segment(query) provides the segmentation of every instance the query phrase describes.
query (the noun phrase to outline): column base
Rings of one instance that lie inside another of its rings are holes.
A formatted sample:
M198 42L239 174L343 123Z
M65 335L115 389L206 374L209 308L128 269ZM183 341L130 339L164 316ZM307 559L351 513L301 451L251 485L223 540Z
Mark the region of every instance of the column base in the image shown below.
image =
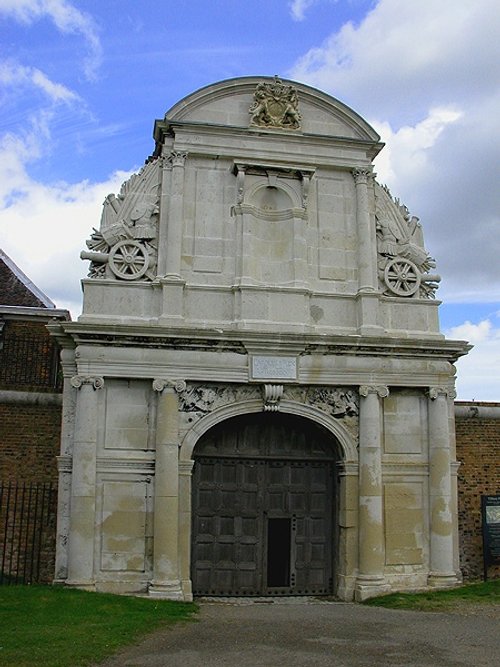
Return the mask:
M447 588L455 586L461 583L455 572L443 573L433 573L431 572L428 577L428 585L435 588Z
M370 598L380 596L390 592L392 587L388 584L383 576L374 576L360 575L356 580L354 595L355 602L361 602Z
M156 582L152 582L149 588L148 593L150 597L160 598L172 600L186 601L181 585L179 581L173 581L171 582L166 582L162 583Z
M75 580L71 580L67 579L67 580L63 582L66 587L76 588L82 590L94 592L96 591L96 587L95 582L82 580L82 581Z

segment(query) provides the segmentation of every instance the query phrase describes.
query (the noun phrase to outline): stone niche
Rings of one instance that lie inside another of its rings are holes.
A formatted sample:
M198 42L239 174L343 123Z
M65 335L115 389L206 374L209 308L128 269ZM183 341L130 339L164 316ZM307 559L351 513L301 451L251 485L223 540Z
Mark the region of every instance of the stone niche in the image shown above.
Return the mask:
M456 523L456 473L453 411L454 361L469 350L466 342L446 340L439 330L436 262L425 248L421 222L373 178L372 160L383 147L376 132L350 108L321 91L276 77L247 77L215 83L184 98L154 124L155 146L144 167L104 201L101 222L93 231L81 256L90 263L79 321L49 325L63 347L64 389L56 579L71 586L189 600L194 595L330 595L361 600L385 591L452 585L460 580Z

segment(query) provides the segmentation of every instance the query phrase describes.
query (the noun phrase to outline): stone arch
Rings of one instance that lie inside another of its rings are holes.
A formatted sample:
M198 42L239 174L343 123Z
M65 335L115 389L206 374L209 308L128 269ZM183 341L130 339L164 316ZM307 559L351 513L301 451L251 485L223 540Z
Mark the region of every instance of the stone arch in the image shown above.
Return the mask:
M248 203L265 211L265 202L266 196L270 190L275 194L276 206L273 210L277 212L286 210L291 212L291 208L300 208L301 205L300 196L296 190L290 185L282 180L273 187L269 186L268 179L262 178L249 189L246 198Z
M339 420L312 406L284 399L280 403L280 412L304 417L322 426L333 435L339 446L340 451L343 455L343 463L357 463L358 459L357 446L354 438L340 422ZM233 417L246 414L262 412L262 400L255 399L250 401L244 401L223 406L205 415L193 424L182 440L180 451L180 461L191 461L196 443L204 434L217 424Z

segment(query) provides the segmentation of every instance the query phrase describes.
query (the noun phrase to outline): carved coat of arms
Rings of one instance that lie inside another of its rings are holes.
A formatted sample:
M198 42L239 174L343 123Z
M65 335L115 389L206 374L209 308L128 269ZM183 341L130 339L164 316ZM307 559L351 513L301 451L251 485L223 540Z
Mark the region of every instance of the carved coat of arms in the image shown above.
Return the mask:
M298 98L297 91L292 85L286 85L275 75L273 83L259 83L254 94L254 101L249 111L251 117L250 124L255 126L264 127L271 127L293 129L300 129L301 121L301 115L298 109Z

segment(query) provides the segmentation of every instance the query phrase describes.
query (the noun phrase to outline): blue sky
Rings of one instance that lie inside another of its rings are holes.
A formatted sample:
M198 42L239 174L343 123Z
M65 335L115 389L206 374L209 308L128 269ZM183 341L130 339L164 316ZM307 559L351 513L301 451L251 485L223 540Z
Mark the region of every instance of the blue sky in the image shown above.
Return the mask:
M207 84L236 76L277 74L321 88L353 108L377 129L387 145L375 164L378 175L422 222L428 250L435 256L443 279L439 290L441 326L448 337L471 340L476 348L457 364L459 399L500 400L500 211L499 178L500 134L497 126L500 106L500 4L495 0L245 0L141 0L0 0L0 246L59 307L68 307L77 318L82 303L79 282L88 267L78 257L93 226L98 226L102 202L152 152L152 123L182 97Z

